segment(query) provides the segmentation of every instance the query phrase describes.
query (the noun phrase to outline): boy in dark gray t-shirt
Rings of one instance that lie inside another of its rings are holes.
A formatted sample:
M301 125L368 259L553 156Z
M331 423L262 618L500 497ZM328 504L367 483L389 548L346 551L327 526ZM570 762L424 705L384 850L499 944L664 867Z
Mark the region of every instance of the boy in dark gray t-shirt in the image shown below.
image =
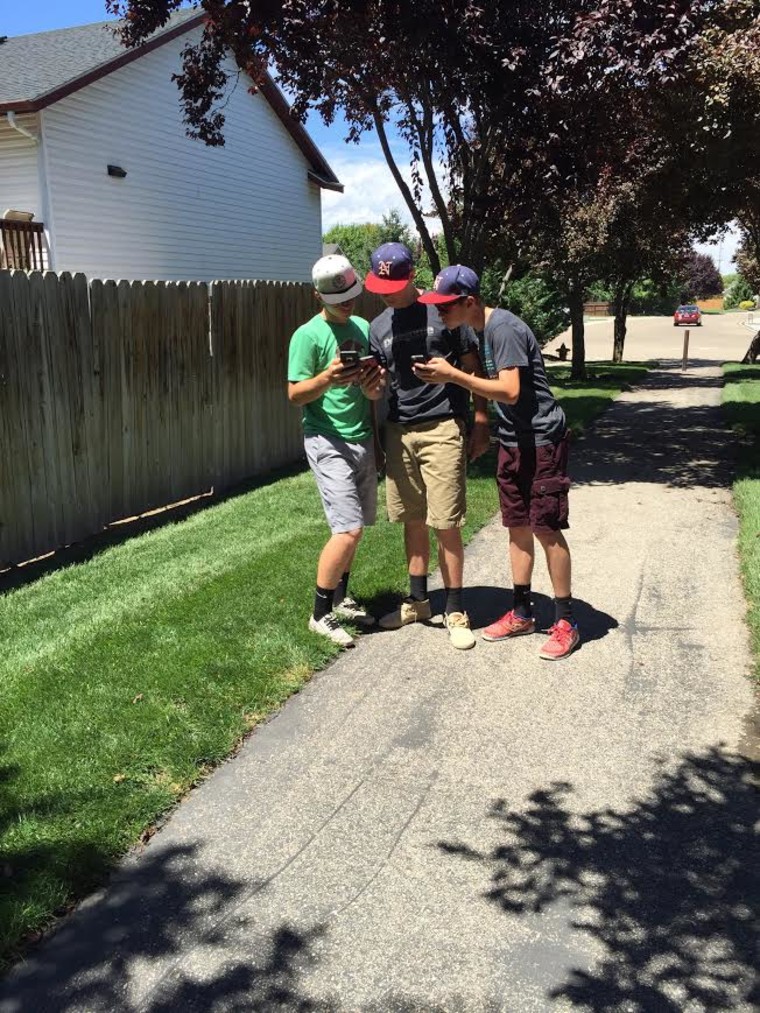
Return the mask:
M428 382L455 383L471 393L493 399L496 405L500 446L496 475L503 523L509 531L514 594L513 608L483 631L483 640L499 641L536 631L530 596L536 537L544 551L554 592L555 620L539 656L554 661L568 656L580 644L580 635L572 614L570 551L562 531L568 527L568 432L564 412L550 390L541 351L530 328L518 317L506 310L485 306L479 296L479 277L467 266L453 265L438 273L432 292L421 295L419 302L435 305L448 328L469 325L479 334L485 378L463 372L442 358L432 358L426 363L412 366L417 377Z
M485 399L475 397L473 427L468 439L466 425L470 395L457 384L427 382L414 372L414 363L433 357L440 362L449 362L466 371L480 369L477 339L472 332L449 328L433 306L420 305L414 279L413 253L403 244L394 242L380 245L371 255L372 268L365 281L366 288L382 297L387 308L370 323L370 347L381 365L388 370L389 402L385 433L386 499L389 520L403 524L411 594L379 621L382 629L394 629L432 617L427 585L430 551L429 529L435 531L445 592L445 624L453 648L464 650L476 645L463 599L464 550L461 531L466 515L466 461L486 452L489 438Z

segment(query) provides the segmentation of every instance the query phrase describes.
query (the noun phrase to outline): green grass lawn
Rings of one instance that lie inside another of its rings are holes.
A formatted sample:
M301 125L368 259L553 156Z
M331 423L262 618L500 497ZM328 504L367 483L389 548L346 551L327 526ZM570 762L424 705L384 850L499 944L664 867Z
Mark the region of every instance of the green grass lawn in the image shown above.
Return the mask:
M312 476L306 471L274 481L100 553L84 563L63 568L0 596L0 888L0 967L15 957L26 938L101 882L110 867L195 782L231 752L248 730L283 702L338 651L305 628L312 602L315 563L327 531ZM382 521L364 537L351 591L381 607L406 587L406 574L399 528ZM626 384L646 372L642 366L597 364L584 385L568 381L569 367L552 368L552 377L576 433ZM467 539L497 511L493 450L470 473Z
M723 395L724 407L730 422L736 430L740 438L737 480L734 485L734 497L740 521L739 548L743 581L748 603L748 617L755 660L755 674L760 681L760 367L726 363L724 367L725 383Z

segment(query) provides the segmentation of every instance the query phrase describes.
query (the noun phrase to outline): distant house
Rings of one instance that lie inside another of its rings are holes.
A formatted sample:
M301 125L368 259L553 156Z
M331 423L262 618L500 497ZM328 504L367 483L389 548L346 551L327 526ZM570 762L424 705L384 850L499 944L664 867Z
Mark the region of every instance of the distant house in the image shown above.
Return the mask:
M312 264L321 254L321 189L342 189L342 185L303 127L290 116L287 102L270 78L257 94L249 94L250 82L229 59L227 69L239 78L226 103L225 147L210 148L185 136L177 86L170 78L180 67L180 50L201 33L202 16L191 10L175 13L165 28L136 50L125 50L114 35L112 22L9 38L0 47L0 237L6 266L29 266L43 240L46 265L57 271L80 271L93 278L179 279L250 278L308 281Z

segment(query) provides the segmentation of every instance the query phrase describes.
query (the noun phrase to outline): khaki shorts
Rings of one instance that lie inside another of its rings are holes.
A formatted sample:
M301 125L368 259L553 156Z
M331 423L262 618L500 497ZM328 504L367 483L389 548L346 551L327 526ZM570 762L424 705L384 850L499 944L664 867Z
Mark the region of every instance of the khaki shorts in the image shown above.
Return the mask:
M387 483L386 494L389 520L393 522L424 521L431 528L445 530L463 526L466 519L466 447L464 422L457 419L443 419L407 426L391 422L386 424L385 442Z

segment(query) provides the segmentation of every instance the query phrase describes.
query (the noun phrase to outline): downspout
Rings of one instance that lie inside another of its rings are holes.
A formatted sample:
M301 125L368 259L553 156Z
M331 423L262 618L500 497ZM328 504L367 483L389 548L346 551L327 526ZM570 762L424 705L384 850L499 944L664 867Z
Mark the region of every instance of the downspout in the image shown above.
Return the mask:
M48 258L48 270L54 270L54 247L52 235L52 226L47 188L46 152L43 144L41 135L37 135L17 122L15 111L8 111L6 115L7 122L12 129L29 139L39 148L37 160L39 197L42 207Z
M19 124L16 120L16 113L10 110L6 115L7 120L11 128L15 130L30 139L36 144L39 144L40 138L26 128Z

